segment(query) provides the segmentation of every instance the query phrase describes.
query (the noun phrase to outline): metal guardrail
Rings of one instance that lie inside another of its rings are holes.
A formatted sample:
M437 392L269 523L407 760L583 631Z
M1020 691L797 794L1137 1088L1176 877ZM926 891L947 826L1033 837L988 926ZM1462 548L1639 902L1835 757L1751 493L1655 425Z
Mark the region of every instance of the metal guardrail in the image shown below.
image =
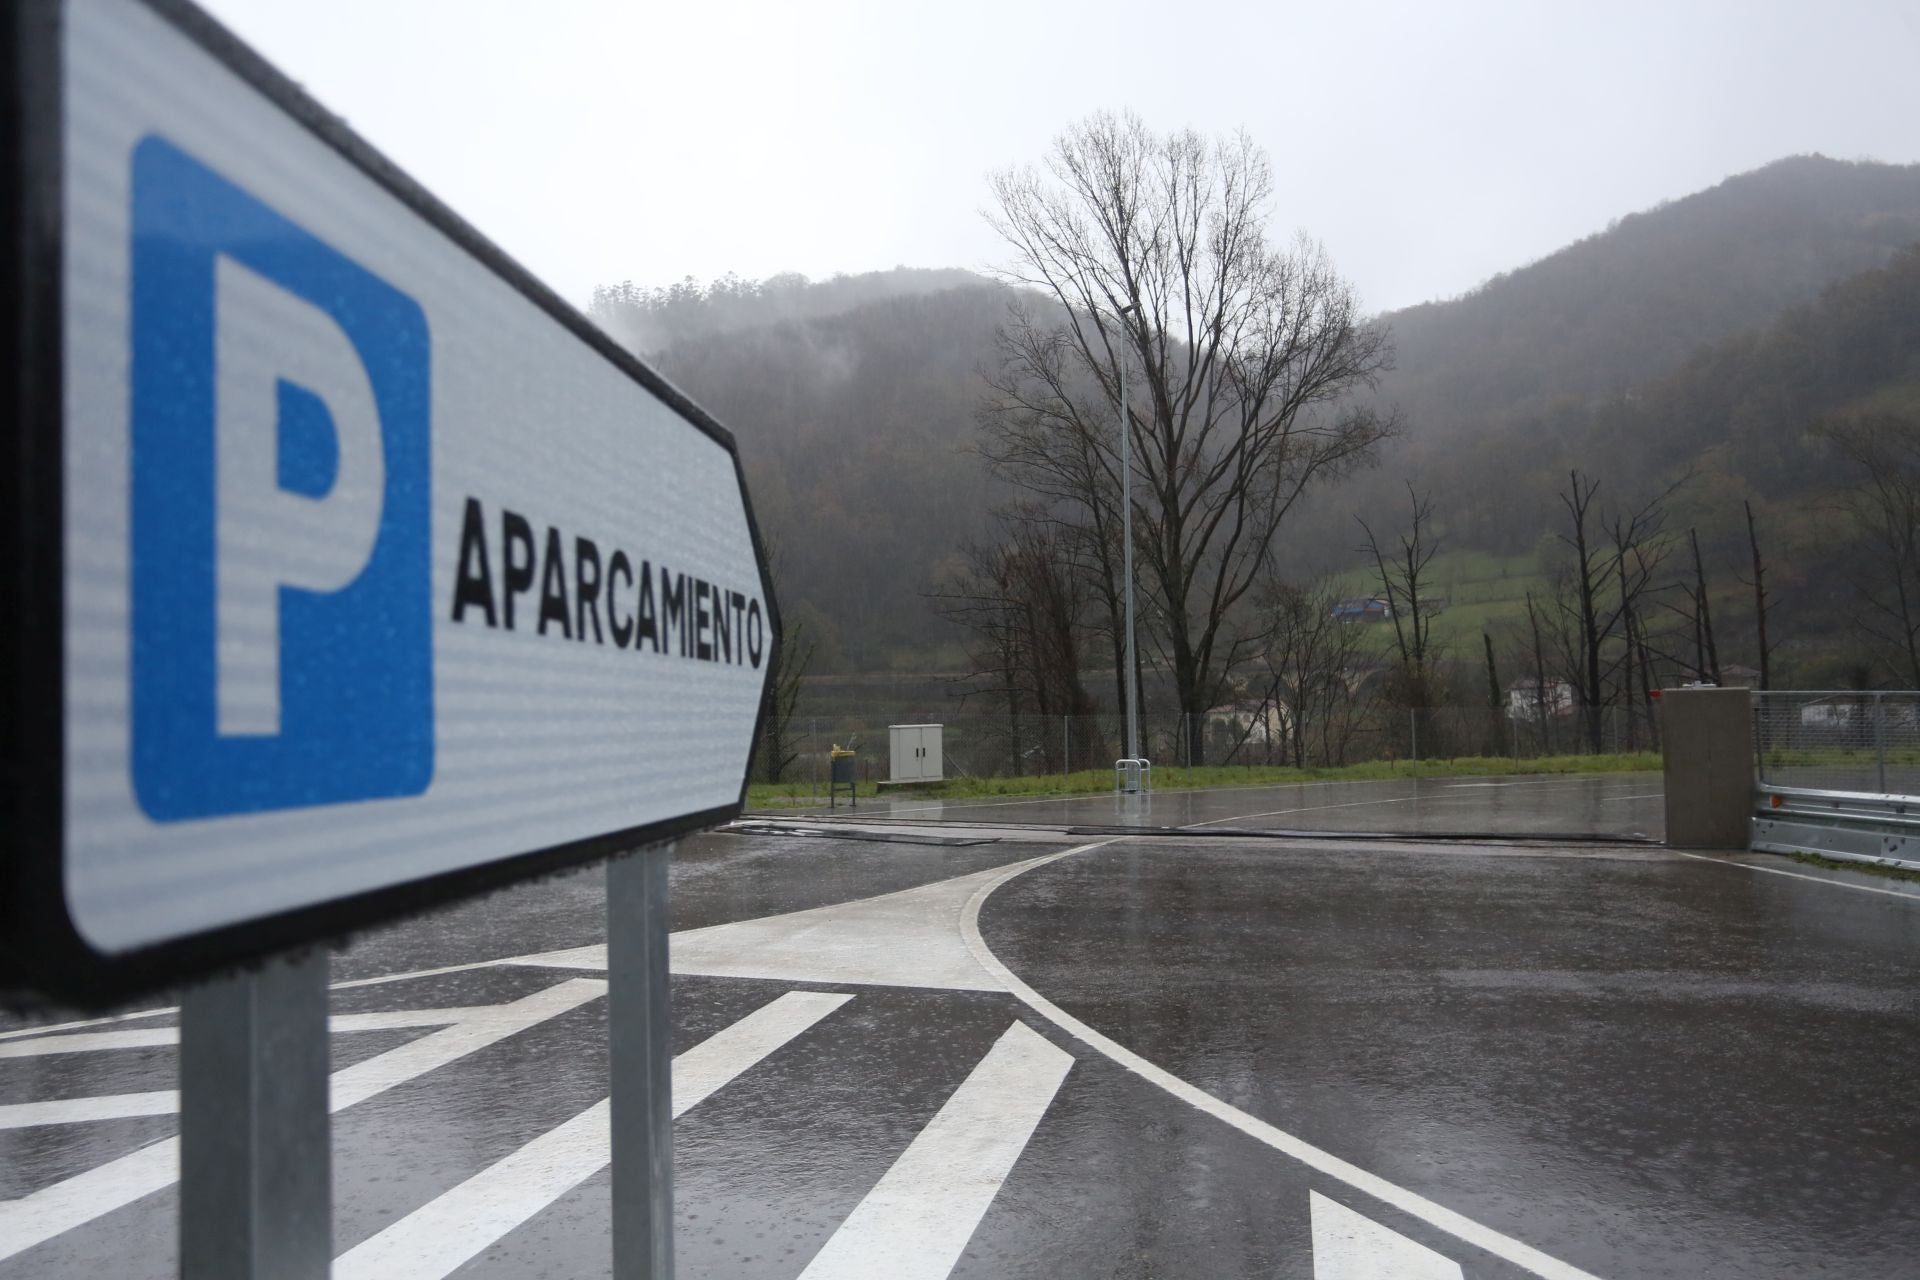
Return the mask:
M1750 846L1757 851L1812 854L1824 857L1920 871L1920 797L1781 786L1762 784L1758 792Z

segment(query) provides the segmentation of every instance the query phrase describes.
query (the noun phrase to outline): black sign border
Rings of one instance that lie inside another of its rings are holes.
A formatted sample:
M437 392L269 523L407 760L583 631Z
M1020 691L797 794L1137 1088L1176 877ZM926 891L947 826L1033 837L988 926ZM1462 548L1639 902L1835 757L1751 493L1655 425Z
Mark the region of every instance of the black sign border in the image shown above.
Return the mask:
M730 821L746 806L747 776L735 804L548 847L123 953L100 953L75 928L65 890L63 350L63 31L66 0L12 0L0 5L0 362L0 401L13 419L1 440L0 580L7 592L7 616L0 620L0 776L4 846L0 846L0 991L94 1008L196 980L273 955L339 939L349 932ZM764 679L772 683L784 633L736 441L720 423L612 339L189 0L138 0L567 330L729 452L751 537L772 631ZM760 743L767 709L763 693L752 742Z

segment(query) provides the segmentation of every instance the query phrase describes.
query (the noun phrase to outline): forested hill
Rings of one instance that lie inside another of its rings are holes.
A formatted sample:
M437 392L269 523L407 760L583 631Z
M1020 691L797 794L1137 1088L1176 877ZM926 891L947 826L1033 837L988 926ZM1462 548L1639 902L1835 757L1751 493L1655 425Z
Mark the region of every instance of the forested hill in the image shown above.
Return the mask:
M1741 501L1750 498L1802 532L1795 556L1806 570L1825 557L1813 518L1840 488L1863 479L1818 438L1818 428L1845 415L1888 413L1920 419L1920 244L1901 250L1885 265L1836 283L1810 303L1788 309L1764 325L1694 350L1677 367L1630 394L1506 415L1448 444L1440 439L1410 442L1407 452L1422 459L1410 475L1447 508L1449 531L1457 545L1498 552L1529 551L1561 520L1558 494L1571 467L1603 479L1619 498L1648 497L1679 476L1694 476L1676 497L1675 515L1732 551L1743 534Z
M1297 511L1281 534L1288 571L1308 574L1353 566L1356 511L1388 519L1404 505L1406 479L1433 493L1449 548L1525 554L1550 543L1568 466L1581 467L1621 498L1648 493L1690 468L1699 473L1676 514L1713 545L1734 534L1743 496L1795 527L1781 576L1818 580L1829 555L1811 512L1844 476L1805 436L1821 417L1861 407L1920 409L1920 256L1900 248L1920 241L1920 169L1802 157L1777 163L1638 215L1457 299L1390 314L1399 360L1377 394L1400 408L1406 428L1379 462ZM796 277L599 291L594 316L737 432L760 517L784 564L783 604L819 645L818 671L927 667L954 661L953 636L921 597L969 538L988 537L997 493L973 447L983 380L1012 291L967 272L901 270L811 283Z
M969 273L900 270L819 282L722 282L707 292L601 291L594 308L597 320L630 343L668 321L686 335L651 352L654 366L736 432L758 517L780 561L784 609L808 629L822 670L875 670L916 656L923 662L950 636L920 596L964 539L986 535L994 494L973 448L975 407L984 388L976 372L991 359L994 328L1005 315L1008 291Z
M1397 347L1397 367L1382 385L1383 397L1398 404L1422 436L1432 439L1563 397L1587 399L1620 395L1677 366L1701 345L1765 323L1788 307L1812 301L1828 284L1884 264L1896 249L1920 239L1920 165L1897 166L1801 155L1726 180L1712 188L1620 219L1606 230L1490 281L1461 298L1387 313Z
M839 276L819 282L793 272L754 282L731 274L704 287L690 278L665 287L643 287L631 281L595 289L592 310L624 344L643 354L655 354L674 344L785 322L801 322L841 314L871 303L981 284L981 278L963 269L898 268L891 271Z

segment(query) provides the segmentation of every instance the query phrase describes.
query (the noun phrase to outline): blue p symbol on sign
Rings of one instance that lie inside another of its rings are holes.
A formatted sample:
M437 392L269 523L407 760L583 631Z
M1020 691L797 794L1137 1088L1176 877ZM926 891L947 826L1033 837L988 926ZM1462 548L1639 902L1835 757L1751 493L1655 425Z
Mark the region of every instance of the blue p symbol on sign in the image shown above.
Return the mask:
M408 296L162 138L150 134L132 156L131 578L132 781L140 805L153 820L173 821L419 794L434 773L430 519L430 342L424 311Z

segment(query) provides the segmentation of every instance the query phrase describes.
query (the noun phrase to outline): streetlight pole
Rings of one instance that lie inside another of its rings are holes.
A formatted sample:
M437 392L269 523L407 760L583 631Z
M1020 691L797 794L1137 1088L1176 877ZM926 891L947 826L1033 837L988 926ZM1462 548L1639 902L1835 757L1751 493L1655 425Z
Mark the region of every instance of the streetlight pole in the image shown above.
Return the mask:
M1128 759L1139 761L1137 666L1135 646L1134 584L1130 487L1131 483L1131 432L1128 412L1125 345L1118 372L1122 471L1123 561L1126 671L1125 675ZM1124 330L1129 324L1128 316L1137 309L1132 304L1120 308L1118 313Z

